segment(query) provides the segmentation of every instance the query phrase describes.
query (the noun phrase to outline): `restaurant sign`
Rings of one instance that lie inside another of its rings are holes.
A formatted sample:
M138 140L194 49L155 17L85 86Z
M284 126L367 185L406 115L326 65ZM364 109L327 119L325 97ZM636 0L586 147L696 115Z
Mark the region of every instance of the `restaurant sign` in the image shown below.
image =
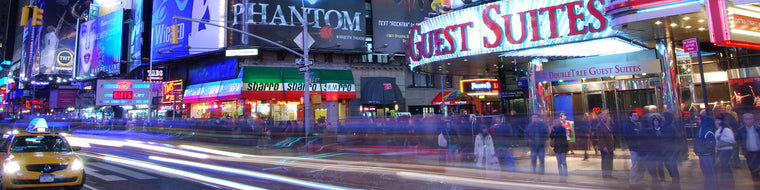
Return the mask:
M585 41L612 36L614 32L609 25L609 20L604 14L604 0L549 0L545 1L500 1L467 8L432 18L412 27L409 34L407 54L410 69L426 64L450 59L477 55L497 53L568 43Z

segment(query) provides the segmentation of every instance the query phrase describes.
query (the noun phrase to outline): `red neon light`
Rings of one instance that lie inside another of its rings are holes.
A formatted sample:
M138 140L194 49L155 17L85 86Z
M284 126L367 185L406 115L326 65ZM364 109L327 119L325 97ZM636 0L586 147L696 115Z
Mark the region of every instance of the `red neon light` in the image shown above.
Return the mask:
M133 92L131 91L114 91L113 94L113 99L116 100L131 100L133 96Z
M682 0L643 0L647 2L640 2L642 1L636 2L632 2L630 3L635 5L631 6L634 8L632 9L637 9L655 6L667 4L676 2L680 1L684 1Z
M121 81L123 82L118 82L117 84L117 88L120 90L126 90L130 89L131 85L132 84L128 81Z
M759 43L755 43L739 41L728 40L723 43L728 46L739 47L756 49L760 49L760 45Z

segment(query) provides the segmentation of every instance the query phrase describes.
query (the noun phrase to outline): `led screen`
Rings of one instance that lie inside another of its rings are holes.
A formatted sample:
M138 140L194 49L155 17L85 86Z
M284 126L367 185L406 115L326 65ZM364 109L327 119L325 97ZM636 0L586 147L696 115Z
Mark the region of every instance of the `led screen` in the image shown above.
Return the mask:
M123 15L123 9L112 13L84 23L80 26L79 35L79 51L77 65L77 72L75 76L80 79L93 78L101 71L107 74L119 74L119 63L121 60L122 47Z
M48 0L44 1L40 1L39 7L44 10L43 15L43 23L41 28L35 31L40 32L35 40L38 45L38 55L34 56L33 67L31 71L32 76L41 74L46 75L71 75L75 55L74 53L76 37L76 17L72 14L70 8L76 3L73 1L65 1Z

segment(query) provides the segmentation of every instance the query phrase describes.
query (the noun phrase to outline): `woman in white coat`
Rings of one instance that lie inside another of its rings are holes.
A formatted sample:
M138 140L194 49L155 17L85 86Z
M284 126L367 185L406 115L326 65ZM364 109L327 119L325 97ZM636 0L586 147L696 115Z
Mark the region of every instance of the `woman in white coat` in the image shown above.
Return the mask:
M488 170L497 169L499 168L498 158L495 154L495 151L492 137L489 132L489 129L484 127L480 129L480 131L476 137L475 142L474 153L476 157L476 167L485 168Z

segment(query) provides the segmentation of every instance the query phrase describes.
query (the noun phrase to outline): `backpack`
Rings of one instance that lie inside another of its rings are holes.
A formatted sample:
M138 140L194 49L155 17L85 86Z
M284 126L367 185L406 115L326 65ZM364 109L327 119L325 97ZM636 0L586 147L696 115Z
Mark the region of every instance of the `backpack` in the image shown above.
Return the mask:
M699 156L706 155L714 155L715 151L716 143L714 133L710 130L704 131L704 128L700 128L698 135L695 140L694 151L695 154Z

